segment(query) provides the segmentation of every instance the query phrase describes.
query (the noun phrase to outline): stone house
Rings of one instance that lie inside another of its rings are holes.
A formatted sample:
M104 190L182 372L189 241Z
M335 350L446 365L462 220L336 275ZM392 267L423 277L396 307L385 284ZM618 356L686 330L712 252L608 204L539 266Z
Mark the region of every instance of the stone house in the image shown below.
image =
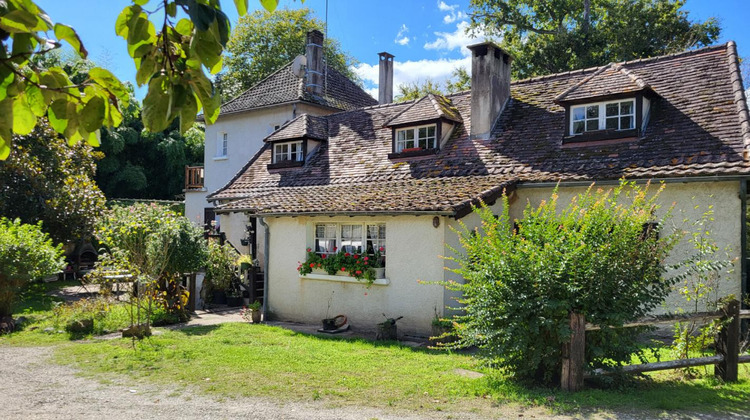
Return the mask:
M510 217L519 218L526 203L539 203L559 182L561 199L568 199L595 181L600 185L617 185L619 178L667 183L662 202L676 202L680 219L697 220L711 202L715 208L714 238L738 260L736 270L724 278L722 294L746 292L745 258L746 182L749 171L750 124L734 42L676 54L514 81L510 77L511 57L491 42L469 47L472 53L472 90L447 96L430 95L414 101L376 105L324 115L300 114L266 137L263 145L228 184L209 195L220 214L241 214L269 228L257 241L264 252L268 314L279 319L316 323L326 315L330 298L332 314L345 313L354 328L370 329L387 316L404 316L399 331L420 335L429 333L431 318L453 302L454 295L437 285L424 285L422 281L461 280L445 269L449 246L459 246L452 230L460 221L472 227L479 222L470 207L482 200L499 212L502 192L510 195ZM362 249L385 248L386 273L369 288L347 276L320 274L302 276L296 271L308 248L324 253L345 246ZM304 150L293 159L278 160L284 144ZM675 249L675 258L690 250L684 242ZM381 71L387 75L393 64L381 61Z

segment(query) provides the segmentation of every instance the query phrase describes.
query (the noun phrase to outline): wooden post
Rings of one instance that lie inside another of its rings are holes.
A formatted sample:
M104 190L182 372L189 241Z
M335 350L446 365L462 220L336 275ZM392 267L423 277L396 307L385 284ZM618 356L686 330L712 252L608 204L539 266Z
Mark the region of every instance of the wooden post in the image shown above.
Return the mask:
M586 326L585 315L571 312L569 323L572 333L569 342L563 343L562 354L561 388L565 391L575 392L583 389L584 379L585 353L585 328Z
M725 321L731 318L730 322L724 326L717 336L716 343L716 353L723 356L723 360L715 365L715 375L720 377L726 382L734 382L738 380L739 349L740 333L740 303L736 300L731 300L723 310L725 314L721 319Z

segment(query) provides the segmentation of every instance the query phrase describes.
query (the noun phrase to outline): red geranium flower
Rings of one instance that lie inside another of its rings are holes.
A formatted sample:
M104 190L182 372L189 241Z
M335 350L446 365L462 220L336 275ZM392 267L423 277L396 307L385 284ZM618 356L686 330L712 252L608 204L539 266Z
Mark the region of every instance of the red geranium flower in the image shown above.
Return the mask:
M345 256L348 257L351 255L351 254L347 252L346 254L345 252Z
M362 259L364 259L364 261L368 261L370 259L366 256Z
M346 268L345 267L341 267L341 271L346 271Z
M355 274L360 275L362 274L362 271L358 270L355 272Z
M357 254L355 254L354 257L355 259L359 259L360 256Z
M311 252L311 248L307 248L306 250L307 252Z
M379 249L380 252L383 252L384 251L384 247L381 246Z
M324 259L327 257L327 254L321 254L321 258Z
M311 263L309 264L311 268L315 267L315 263Z
M368 265L368 262L366 261L365 260L364 265Z
M335 248L334 246L333 251L336 252L338 248L336 246Z

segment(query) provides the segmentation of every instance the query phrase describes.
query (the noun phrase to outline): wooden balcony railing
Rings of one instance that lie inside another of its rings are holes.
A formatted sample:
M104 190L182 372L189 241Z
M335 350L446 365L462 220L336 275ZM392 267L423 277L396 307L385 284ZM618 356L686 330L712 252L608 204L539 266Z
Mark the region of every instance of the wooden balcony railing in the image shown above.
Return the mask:
M202 189L204 186L204 166L185 166L185 190L191 190Z

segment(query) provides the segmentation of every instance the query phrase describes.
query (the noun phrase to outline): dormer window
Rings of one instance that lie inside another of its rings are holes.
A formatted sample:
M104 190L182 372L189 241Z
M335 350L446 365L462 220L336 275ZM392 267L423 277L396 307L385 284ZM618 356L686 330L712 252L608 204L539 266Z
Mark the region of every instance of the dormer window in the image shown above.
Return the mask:
M571 135L580 135L586 132L590 132L602 130L631 130L635 128L635 99L628 99L615 101L594 103L571 107L571 112L570 131Z
M437 148L437 125L434 124L416 127L410 127L396 130L395 152L398 153L432 149Z
M284 162L302 162L304 157L303 146L303 140L291 142L279 143L274 144L273 157L273 164Z

